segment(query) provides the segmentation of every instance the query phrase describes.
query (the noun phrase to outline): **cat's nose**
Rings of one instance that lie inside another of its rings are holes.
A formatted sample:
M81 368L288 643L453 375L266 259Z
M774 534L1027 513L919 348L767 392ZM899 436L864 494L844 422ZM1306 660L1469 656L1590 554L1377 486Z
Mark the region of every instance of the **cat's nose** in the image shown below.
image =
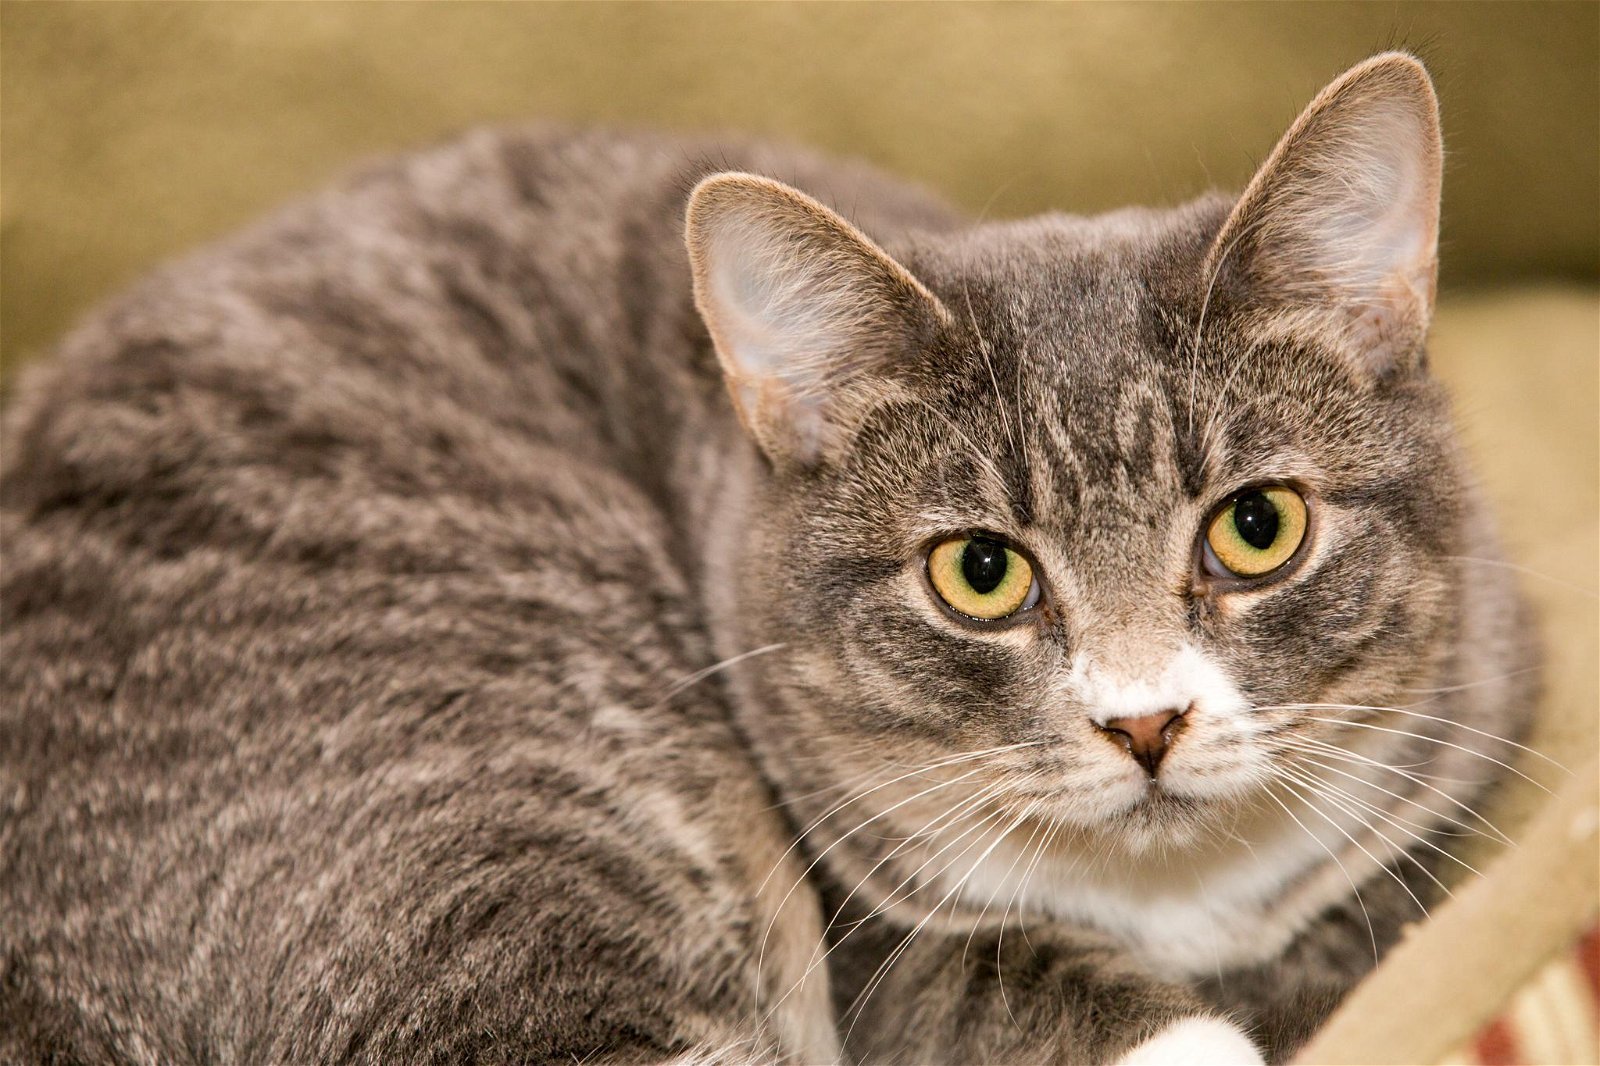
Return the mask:
M1167 709L1146 715L1114 718L1099 726L1110 738L1122 744L1132 757L1143 766L1152 779L1156 776L1159 765L1172 741L1186 724L1185 710Z

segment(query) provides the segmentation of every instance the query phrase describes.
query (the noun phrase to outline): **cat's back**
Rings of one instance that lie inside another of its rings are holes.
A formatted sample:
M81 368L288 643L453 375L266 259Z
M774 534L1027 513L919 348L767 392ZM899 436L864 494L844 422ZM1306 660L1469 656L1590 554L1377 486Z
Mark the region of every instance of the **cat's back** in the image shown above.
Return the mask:
M712 659L694 569L692 492L708 443L740 441L692 303L681 238L683 200L700 172L731 164L767 169L882 208L886 225L939 220L938 208L867 173L772 149L605 134L534 130L473 133L449 145L377 166L227 242L164 270L86 321L48 362L21 374L5 414L0 496L5 622L1 660L0 912L0 1029L20 1034L15 1054L304 1059L347 1053L353 1039L401 1053L439 1037L406 1019L477 1015L470 1032L529 1034L528 1054L582 1053L608 1032L603 1003L649 1004L674 980L720 981L751 957L750 930L769 928L778 903L755 890L793 885L783 827L711 684L678 686ZM554 957L595 998L575 1015L527 969ZM781 951L761 979L793 984ZM816 930L781 937L803 961ZM641 1034L651 1046L719 1034ZM793 996L794 1010L822 1010L820 994Z
M125 458L132 448L152 465L185 459L119 433L135 407L157 419L182 413L194 452L257 446L284 468L323 473L353 446L414 491L504 490L541 468L509 470L495 450L513 440L536 443L618 470L666 503L663 458L729 416L721 378L692 302L682 235L684 202L696 179L713 170L742 167L794 181L846 206L870 229L943 228L955 217L926 195L868 169L781 145L642 133L532 127L477 130L444 145L377 164L226 242L166 268L79 327L45 365L22 373L4 426L14 454L8 496L30 481L62 488L87 456L65 468L52 461L51 431L98 415L102 403L122 413L87 434Z

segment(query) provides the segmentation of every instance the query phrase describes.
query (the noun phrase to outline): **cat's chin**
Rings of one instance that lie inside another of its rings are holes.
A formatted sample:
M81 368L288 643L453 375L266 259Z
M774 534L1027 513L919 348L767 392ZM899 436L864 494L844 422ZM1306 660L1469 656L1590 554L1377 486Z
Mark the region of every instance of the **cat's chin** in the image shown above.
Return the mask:
M1137 855L1156 850L1185 850L1198 844L1216 822L1215 814L1210 803L1151 789L1150 794L1122 815L1101 828L1101 834L1114 840L1119 849Z
M1175 790L1154 782L1146 782L1122 808L1090 827L1090 834L1107 847L1136 857L1159 851L1167 854L1212 846L1237 813L1239 803L1234 795L1199 795Z

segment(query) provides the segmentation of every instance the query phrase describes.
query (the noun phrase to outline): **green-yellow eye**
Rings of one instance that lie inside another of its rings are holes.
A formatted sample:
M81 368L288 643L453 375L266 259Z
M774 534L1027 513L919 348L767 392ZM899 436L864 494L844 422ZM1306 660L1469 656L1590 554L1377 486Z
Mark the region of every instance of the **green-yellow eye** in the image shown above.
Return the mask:
M1282 486L1267 486L1246 491L1235 497L1212 519L1207 531L1204 556L1207 569L1217 576L1258 577L1274 571L1290 560L1304 539L1307 527L1307 507L1302 497L1292 489Z
M928 574L935 591L953 609L963 615L980 620L999 620L1031 606L1038 601L1039 589L1028 560L997 539L976 535L948 539L934 547L928 556Z

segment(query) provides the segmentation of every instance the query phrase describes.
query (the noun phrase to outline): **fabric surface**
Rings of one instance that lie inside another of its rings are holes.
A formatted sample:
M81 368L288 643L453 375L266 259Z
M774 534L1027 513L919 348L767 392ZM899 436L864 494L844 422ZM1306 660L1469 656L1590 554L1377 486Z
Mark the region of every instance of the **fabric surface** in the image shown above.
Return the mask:
M1515 997L1505 1013L1483 1027L1469 1043L1445 1060L1442 1066L1508 1066L1594 1062L1600 1059L1600 926L1592 927L1571 950L1550 961Z

